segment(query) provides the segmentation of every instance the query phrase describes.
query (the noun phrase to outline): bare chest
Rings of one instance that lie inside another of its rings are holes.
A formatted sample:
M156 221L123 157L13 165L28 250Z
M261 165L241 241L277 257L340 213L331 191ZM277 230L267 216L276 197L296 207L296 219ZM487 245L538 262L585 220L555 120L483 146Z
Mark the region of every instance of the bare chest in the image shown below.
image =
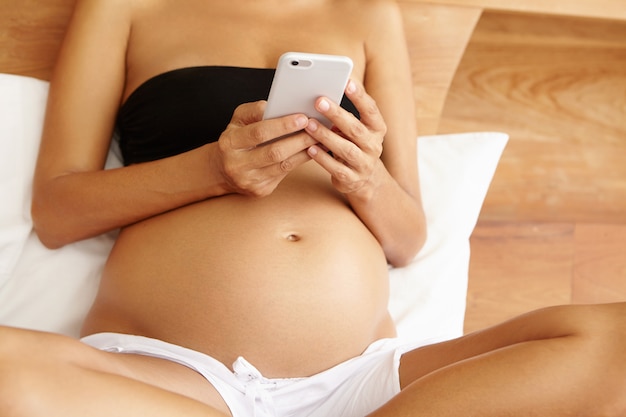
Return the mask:
M365 61L364 42L367 35L364 30L342 23L326 10L301 10L284 13L261 13L243 12L237 9L218 9L212 10L180 7L162 11L139 14L134 21L127 54L127 95L148 78L172 69L192 66L215 65L260 68L273 68L282 52L291 51L347 55L355 61L354 78L363 79Z

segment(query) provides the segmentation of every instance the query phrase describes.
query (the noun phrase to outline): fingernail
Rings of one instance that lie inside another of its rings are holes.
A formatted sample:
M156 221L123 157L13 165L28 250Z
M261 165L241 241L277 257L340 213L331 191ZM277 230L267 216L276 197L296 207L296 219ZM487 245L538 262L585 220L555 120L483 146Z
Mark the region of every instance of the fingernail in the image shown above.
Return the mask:
M348 84L346 89L348 93L352 93L356 91L356 86L355 84L351 79Z
M305 128L307 124L308 120L307 117L301 116L296 119L296 124L298 128Z
M316 156L318 154L318 150L316 146L312 146L308 148L308 154L312 157Z
M319 126L316 120L311 119L308 123L307 129L312 132L315 132L318 128Z
M320 99L318 106L319 106L319 110L323 112L327 111L330 109L330 105L328 101L326 99L322 99L321 101Z

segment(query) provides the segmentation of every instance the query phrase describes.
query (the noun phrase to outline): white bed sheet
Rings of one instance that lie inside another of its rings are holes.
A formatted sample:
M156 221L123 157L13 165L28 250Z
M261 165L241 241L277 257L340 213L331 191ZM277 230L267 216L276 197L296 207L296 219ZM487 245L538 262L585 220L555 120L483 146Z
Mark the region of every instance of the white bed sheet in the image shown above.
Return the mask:
M101 271L115 238L114 233L75 243L56 250L48 250L42 246L33 232L30 211L31 184L47 97L48 83L27 77L0 74L0 324L56 332L77 337L81 322L95 296ZM483 132L422 137L418 141L418 158L423 201L428 223L428 238L424 248L408 267L390 269L391 296L390 309L398 327L399 336L413 343L421 341L427 343L461 336L463 329L470 249L469 239L499 159L508 139L507 134ZM120 165L112 151L108 162L109 166Z

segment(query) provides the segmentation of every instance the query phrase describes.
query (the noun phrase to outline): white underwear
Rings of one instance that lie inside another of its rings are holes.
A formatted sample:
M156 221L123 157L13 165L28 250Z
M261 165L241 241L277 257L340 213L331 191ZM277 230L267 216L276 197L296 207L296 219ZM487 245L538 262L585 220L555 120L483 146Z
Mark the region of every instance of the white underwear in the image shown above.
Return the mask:
M101 333L82 338L83 342L104 351L145 355L169 360L191 368L206 378L218 391L225 401L234 417L335 417L362 417L374 411L400 392L399 367L401 355L414 347L403 344L397 339L384 339L374 342L359 356L346 361L330 369L306 378L269 379L265 377L251 364L240 356L234 363L232 371L219 361L205 354L155 339L115 333Z

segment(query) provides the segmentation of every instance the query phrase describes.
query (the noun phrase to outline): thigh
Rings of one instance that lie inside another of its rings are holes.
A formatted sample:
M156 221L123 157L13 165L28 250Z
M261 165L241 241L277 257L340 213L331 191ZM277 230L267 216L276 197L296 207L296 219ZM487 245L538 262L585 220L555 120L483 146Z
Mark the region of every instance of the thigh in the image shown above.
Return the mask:
M0 327L0 354L5 366L10 366L12 370L31 369L44 376L46 372L55 373L63 372L63 368L71 367L103 374L123 377L193 399L229 415L228 408L216 389L202 376L190 368L168 360L134 354L105 352L89 346L73 338L55 334L5 327ZM0 371L4 371L3 367L0 363Z
M400 364L400 380L402 388L425 375L447 366L510 346L531 341L552 339L574 335L581 335L597 339L599 345L610 346L606 339L620 340L614 336L624 332L624 326L620 325L626 318L626 303L621 303L600 305L571 305L551 307L530 312L489 328L466 335L457 339L423 347L406 353L402 356ZM616 342L612 345L624 346Z

